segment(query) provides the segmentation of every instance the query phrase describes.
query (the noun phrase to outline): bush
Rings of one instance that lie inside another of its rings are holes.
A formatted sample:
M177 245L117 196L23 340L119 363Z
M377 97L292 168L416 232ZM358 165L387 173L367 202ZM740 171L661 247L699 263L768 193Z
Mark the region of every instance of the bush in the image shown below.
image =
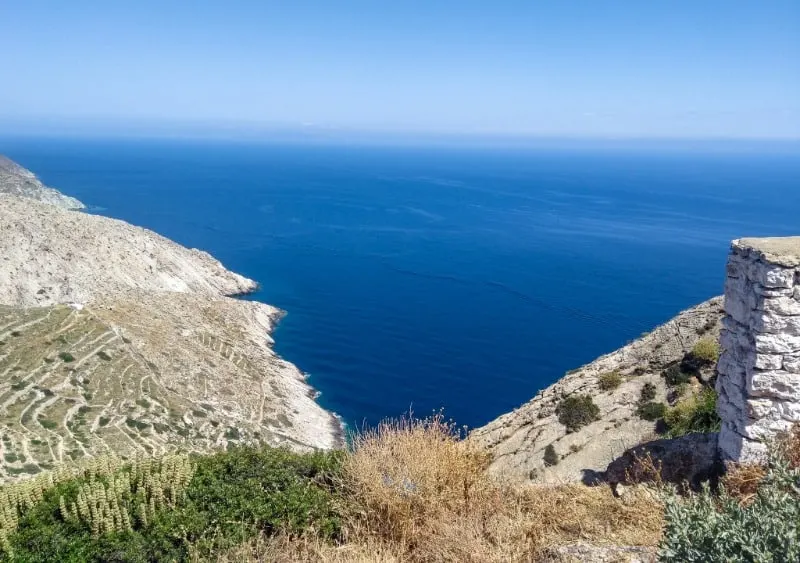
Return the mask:
M75 359L73 355L68 352L61 352L60 354L59 352L59 357L65 362L70 363L68 362L73 362Z
M684 372L679 364L674 365L670 366L662 372L662 374L667 384L671 386L677 386L683 384L688 383L693 374Z
M544 451L544 462L545 466L549 467L557 465L559 462L559 457L552 444L548 444Z
M654 384L648 382L644 384L641 390L640 395L640 403L646 403L654 400L656 396L656 388Z
M713 494L707 484L700 493L685 499L673 492L667 495L665 506L666 526L660 549L660 560L667 562L750 561L758 562L800 561L800 489L797 485L800 480L800 470L788 461L781 449L773 449L766 471L754 473L760 483L748 502L743 502L723 484L718 495ZM793 441L798 442L796 433Z
M565 426L568 432L573 432L594 421L599 418L599 409L592 399L591 395L573 395L562 400L556 408L556 412L559 422Z
M637 408L637 415L644 420L651 421L655 421L663 418L667 410L666 404L659 402L647 402L645 403L641 403Z
M64 561L182 561L188 559L190 551L198 557L212 557L214 550L230 548L262 533L270 535L281 529L293 534L307 531L329 537L338 534L340 523L329 484L339 469L341 455L328 453L294 454L282 449L233 448L227 452L193 458L194 474L172 503L172 493L165 491L163 505L157 493L155 504L135 504L136 493L124 493L117 506L130 506L128 521L114 517L102 525L93 524L92 513L87 520L79 511L78 493L106 484L106 498L112 499L110 478L81 478L69 480L44 493L42 500L21 517L17 531L8 538L15 560L30 562L59 560ZM120 475L131 471L127 466L115 474L113 482L120 483ZM162 478L153 482L164 484L169 480ZM145 518L139 517L139 510L145 510Z
M703 338L697 342L692 350L691 354L696 358L707 364L715 363L718 359L720 354L720 348L718 342L710 338Z
M711 388L704 388L700 393L683 401L674 407L667 410L664 419L667 426L667 435L673 438L692 433L705 433L718 431L721 423L716 410L717 395Z
M623 379L619 371L615 370L613 371L604 373L598 376L598 385L601 390L607 391L615 389L621 385Z

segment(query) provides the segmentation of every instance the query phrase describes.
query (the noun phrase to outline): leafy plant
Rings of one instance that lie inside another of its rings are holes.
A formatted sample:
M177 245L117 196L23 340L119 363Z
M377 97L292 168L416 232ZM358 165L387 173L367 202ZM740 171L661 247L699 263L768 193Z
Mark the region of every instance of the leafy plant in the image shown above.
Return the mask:
M556 412L559 422L565 426L568 432L573 432L594 421L599 418L599 409L590 395L573 395L563 399L556 408Z
M667 435L673 438L692 433L704 433L718 431L721 423L716 410L717 395L711 388L705 388L695 396L688 398L669 409L664 415L664 420L668 428Z
M665 531L660 547L660 560L667 562L747 561L756 562L779 562L800 561L800 470L792 465L780 449L775 447L771 453L766 471L757 473L760 481L756 490L747 503L734 496L737 491L721 486L718 494L714 494L707 484L699 494L683 498L673 491L665 496Z
M621 385L623 379L619 371L615 370L614 371L603 373L598 376L598 385L601 390L607 391L615 389Z
M704 338L699 340L693 348L691 354L696 358L708 364L712 364L718 360L720 353L720 348L718 342L710 338Z
M544 462L545 466L549 467L557 465L559 462L559 457L552 444L548 444L544 451Z
M644 384L641 390L640 395L640 403L646 403L654 400L656 396L656 386L652 383L649 382Z
M655 421L663 418L667 410L666 404L659 402L651 402L641 403L637 408L637 415L644 420Z
M680 364L675 364L670 366L662 372L662 374L667 384L671 386L676 386L687 383L693 375L682 370Z
M65 362L70 363L68 362L73 362L75 359L73 355L71 353L67 352L61 352L60 354L59 352L59 357Z

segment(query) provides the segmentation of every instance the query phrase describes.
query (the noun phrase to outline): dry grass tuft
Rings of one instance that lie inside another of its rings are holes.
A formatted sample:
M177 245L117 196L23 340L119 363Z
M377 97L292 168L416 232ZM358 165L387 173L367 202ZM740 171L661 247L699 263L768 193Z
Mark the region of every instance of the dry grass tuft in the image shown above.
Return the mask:
M726 472L721 482L727 492L736 499L744 506L749 505L755 496L760 485L767 472L766 467L756 464L744 464L740 465L732 463L726 465Z
M260 537L220 555L215 561L219 563L358 563L399 563L403 561L398 554L393 551L391 547L372 542L359 544L351 543L340 546L331 545L314 538L296 537L281 535L274 537Z
M616 499L606 487L590 488L582 485L540 486L500 483L487 473L488 456L468 441L462 441L456 428L438 416L424 420L404 419L382 423L377 429L355 437L353 450L344 467L346 493L353 503L355 516L349 527L348 540L357 544L376 543L392 546L392 552L403 561L445 562L450 561L500 563L532 560L549 547L579 540L641 546L655 546L660 538L663 509L656 497L639 487L623 499Z
M783 456L792 468L800 468L800 422L793 427L793 428L786 438L780 444Z

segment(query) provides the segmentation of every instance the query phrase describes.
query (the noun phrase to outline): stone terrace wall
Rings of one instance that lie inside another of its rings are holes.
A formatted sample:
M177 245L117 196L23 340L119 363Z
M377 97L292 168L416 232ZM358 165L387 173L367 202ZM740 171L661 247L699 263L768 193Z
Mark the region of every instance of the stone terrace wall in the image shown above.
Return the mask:
M741 239L733 242L728 264L725 291L725 316L721 338L722 353L718 365L719 374L716 385L719 396L718 410L723 422L719 438L719 448L724 459L745 462L760 460L766 451L765 441L788 429L796 422L800 422L800 237L787 238Z

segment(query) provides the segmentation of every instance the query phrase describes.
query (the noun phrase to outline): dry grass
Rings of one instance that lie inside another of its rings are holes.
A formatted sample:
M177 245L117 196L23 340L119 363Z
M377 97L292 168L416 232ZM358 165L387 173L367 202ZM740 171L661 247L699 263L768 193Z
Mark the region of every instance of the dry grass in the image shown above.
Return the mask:
M745 506L750 504L755 496L760 485L767 472L764 466L756 464L744 464L740 465L729 463L726 468L726 472L721 482L727 492L732 496L738 500L740 504Z
M498 562L531 561L551 546L580 541L645 546L657 545L662 527L662 509L660 503L643 489L636 489L624 499L616 499L606 487L590 488L582 485L540 486L500 483L486 472L490 458L469 441L461 441L456 427L437 416L426 420L404 419L383 423L377 429L355 436L352 453L345 462L345 490L354 507L348 540L357 544L377 543L391 547L391 552L402 561L437 562Z
M537 561L552 547L580 542L611 546L616 545L653 547L660 541L664 510L655 494L643 487L632 487L623 498L615 498L608 487L588 487L579 484L545 485L501 483L486 472L489 458L469 441L462 441L456 428L439 416L424 420L404 419L382 423L377 429L355 435L351 452L345 462L341 486L345 499L345 527L342 545L329 545L314 539L282 536L254 541L226 554L219 561L254 561L337 563L410 562L508 563Z

